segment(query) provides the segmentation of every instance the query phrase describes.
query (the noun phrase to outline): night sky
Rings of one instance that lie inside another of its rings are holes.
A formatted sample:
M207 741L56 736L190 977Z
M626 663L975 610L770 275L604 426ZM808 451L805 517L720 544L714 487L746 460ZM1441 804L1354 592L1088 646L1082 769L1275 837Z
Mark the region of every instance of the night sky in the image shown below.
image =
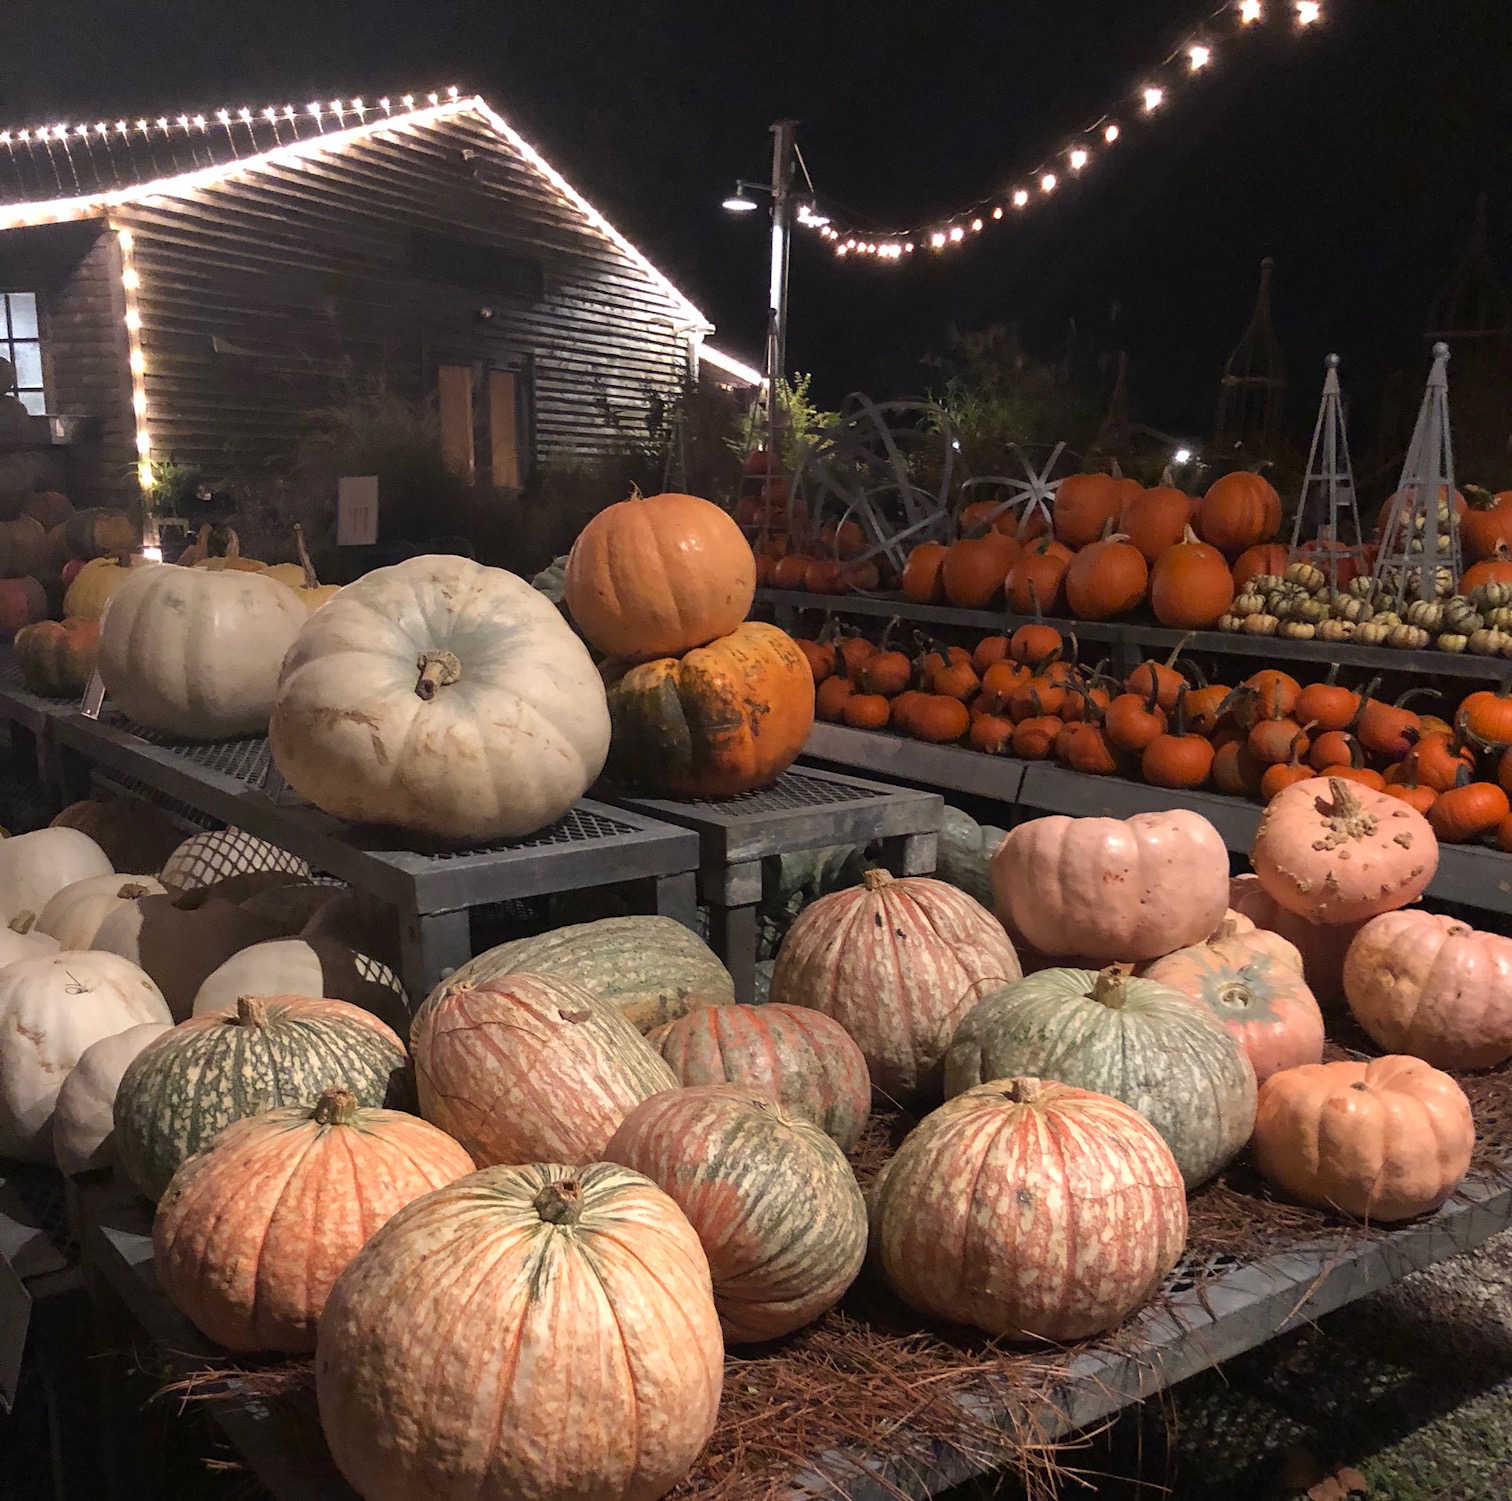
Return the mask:
M1197 30L1210 7L1170 0L1065 0L1034 5L965 0L838 0L740 5L711 0L312 0L235 5L166 0L9 0L0 50L0 116L9 125L428 90L454 82L483 93L717 321L716 341L749 358L759 357L766 256L763 216L730 217L718 206L737 176L767 176L770 121L791 114L820 192L882 223L940 214L1007 185L1068 134L1122 99L1172 46ZM1041 351L1059 347L1072 318L1090 348L1129 350L1134 415L1168 431L1199 436L1211 430L1218 371L1248 318L1260 257L1276 256L1276 321L1291 372L1290 429L1305 441L1326 352L1336 349L1367 435L1389 370L1427 371L1422 334L1431 297L1449 277L1467 239L1478 192L1489 192L1494 254L1512 286L1512 4L1507 0L1323 0L1325 25L1301 37L1282 25L1225 53L1159 122L1027 219L943 260L846 264L805 234L793 259L790 365L814 372L818 395L831 403L857 387L882 397L918 393L933 378L922 359L948 347L948 329L1012 323Z

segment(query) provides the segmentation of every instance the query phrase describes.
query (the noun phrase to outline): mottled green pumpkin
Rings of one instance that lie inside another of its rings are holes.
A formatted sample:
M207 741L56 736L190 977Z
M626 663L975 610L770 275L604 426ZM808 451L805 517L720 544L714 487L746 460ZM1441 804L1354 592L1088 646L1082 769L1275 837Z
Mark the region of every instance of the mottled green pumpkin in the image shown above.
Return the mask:
M784 1004L736 1005L697 1008L684 1017L656 1029L648 1036L684 1086L739 1084L774 1098L789 1112L815 1123L846 1152L857 1144L870 1111L871 1085L864 1054L838 1021L810 1008Z
M676 1202L696 1231L709 1261L715 1304L727 1343L750 1343L778 1338L813 1321L839 1301L864 1264L868 1234L866 1204L850 1166L836 1144L810 1121L790 1114L768 1096L740 1086L723 1084L673 1090L646 1100L627 1115L605 1149L605 1158L646 1175Z
M945 1057L945 1089L948 1098L992 1080L1030 1076L1108 1095L1131 1106L1150 1121L1169 1145L1189 1189L1211 1178L1245 1145L1254 1126L1257 1088L1254 1071L1241 1046L1207 1007L1170 987L1108 971L1047 969L983 998L965 1017Z
M137 1056L126 1070L115 1098L114 1121L118 1158L130 1181L156 1202L181 1163L200 1150L231 1122L285 1106L314 1105L330 1087L345 1087L363 1107L403 1105L408 1099L407 1053L397 1036L376 1017L342 1001L297 997L238 1000L236 1010L195 1017L178 1025Z
M462 984L481 985L501 974L522 972L547 975L566 980L618 1007L642 1033L684 1015L696 1005L724 1005L734 1001L733 980L714 952L683 924L664 916L630 916L577 924L498 946L472 959L443 983L448 990Z

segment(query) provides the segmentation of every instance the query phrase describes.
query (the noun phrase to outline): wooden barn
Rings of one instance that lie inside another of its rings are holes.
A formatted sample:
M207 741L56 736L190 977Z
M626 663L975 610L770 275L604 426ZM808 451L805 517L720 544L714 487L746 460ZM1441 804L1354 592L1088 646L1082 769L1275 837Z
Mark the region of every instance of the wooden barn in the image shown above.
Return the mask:
M696 306L483 99L450 91L419 98L361 100L0 131L0 354L17 364L19 394L31 410L75 418L71 484L79 503L129 503L164 461L232 479L277 474L289 461L312 415L355 388L433 400L448 466L468 479L509 491L524 486L536 464L602 452L645 412L650 393L670 396L706 361L739 382L755 373L702 344L712 325Z

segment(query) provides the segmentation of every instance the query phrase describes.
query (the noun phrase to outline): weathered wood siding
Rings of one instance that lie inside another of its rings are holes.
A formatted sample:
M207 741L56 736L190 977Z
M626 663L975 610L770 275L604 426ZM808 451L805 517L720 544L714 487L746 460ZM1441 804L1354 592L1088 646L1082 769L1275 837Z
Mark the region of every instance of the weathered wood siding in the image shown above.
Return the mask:
M628 437L641 431L649 390L674 390L687 371L687 311L477 115L462 114L418 125L402 124L331 154L258 166L211 186L122 206L113 217L133 233L154 453L231 478L277 471L284 466L313 414L348 390L370 390L379 382L400 393L430 394L436 364L463 358L530 369L537 461L601 451L616 441L616 419ZM420 279L410 271L410 235L417 230L472 241L541 262L541 297L474 290Z

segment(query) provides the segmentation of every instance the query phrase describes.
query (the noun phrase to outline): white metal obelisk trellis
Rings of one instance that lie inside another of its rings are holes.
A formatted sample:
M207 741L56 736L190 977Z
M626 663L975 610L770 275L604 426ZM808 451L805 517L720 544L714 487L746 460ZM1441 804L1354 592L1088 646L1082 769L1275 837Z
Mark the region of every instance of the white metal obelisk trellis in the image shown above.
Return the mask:
M1324 557L1330 591L1338 591L1340 558L1363 558L1363 540L1338 375L1339 355L1328 355L1323 393L1293 527L1290 550L1294 558L1299 554L1303 533L1315 511L1319 517L1313 534L1319 542L1317 563L1322 566Z
M1398 605L1413 597L1430 600L1453 592L1462 571L1457 512L1452 502L1444 505L1444 523L1441 529L1440 502L1455 495L1454 469L1448 403L1447 371L1450 349L1442 342L1433 345L1434 360L1396 494L1392 497L1383 532L1374 578L1392 593Z

